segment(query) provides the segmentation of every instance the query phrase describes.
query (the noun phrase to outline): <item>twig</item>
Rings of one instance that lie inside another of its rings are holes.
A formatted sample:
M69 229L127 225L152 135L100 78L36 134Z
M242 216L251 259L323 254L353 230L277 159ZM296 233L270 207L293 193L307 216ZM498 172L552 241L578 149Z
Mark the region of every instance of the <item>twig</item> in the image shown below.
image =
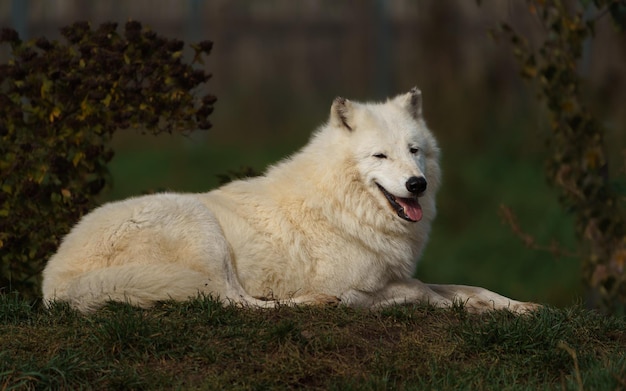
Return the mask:
M583 391L583 385L578 362L576 351L563 341L559 341L557 345L557 347L564 350L573 358L575 371L576 379L578 386L578 390Z
M555 239L550 245L544 245L538 244L534 236L524 231L520 226L516 216L510 207L503 204L499 205L499 213L505 222L511 229L514 234L523 242L526 247L534 250L548 252L557 258L561 256L572 257L581 257L580 253L563 248Z

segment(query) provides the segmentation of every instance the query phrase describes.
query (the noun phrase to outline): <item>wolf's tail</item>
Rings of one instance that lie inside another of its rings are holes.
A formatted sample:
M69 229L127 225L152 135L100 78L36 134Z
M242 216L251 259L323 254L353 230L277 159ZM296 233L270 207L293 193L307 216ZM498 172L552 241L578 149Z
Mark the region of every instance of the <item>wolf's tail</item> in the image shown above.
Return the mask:
M83 274L70 282L65 290L44 294L44 298L47 304L56 301L63 301L68 302L70 306L82 312L89 312L97 309L110 301L124 302L144 308L152 306L156 302L170 299L180 301L193 297L202 292L209 282L208 276L200 272L185 268L181 268L181 264L162 264L140 265L135 264L110 267L93 270Z

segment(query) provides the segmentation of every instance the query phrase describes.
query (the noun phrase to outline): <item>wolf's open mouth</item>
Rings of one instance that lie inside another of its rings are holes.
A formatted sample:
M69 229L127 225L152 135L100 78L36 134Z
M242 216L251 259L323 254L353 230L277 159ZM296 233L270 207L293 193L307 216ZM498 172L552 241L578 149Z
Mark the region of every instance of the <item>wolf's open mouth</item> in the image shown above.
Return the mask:
M422 219L423 213L422 209L417 199L418 198L407 198L397 197L388 192L386 189L377 183L376 183L378 187L385 196L393 209L395 210L398 216L407 221L412 222L416 222Z

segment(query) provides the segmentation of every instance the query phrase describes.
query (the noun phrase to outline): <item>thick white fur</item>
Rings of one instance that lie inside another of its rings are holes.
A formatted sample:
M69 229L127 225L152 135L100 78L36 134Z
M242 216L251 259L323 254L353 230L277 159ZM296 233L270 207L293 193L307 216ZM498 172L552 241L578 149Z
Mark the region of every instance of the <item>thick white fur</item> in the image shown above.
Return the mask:
M438 306L450 306L456 299L473 310L508 308L517 312L535 309L536 305L512 300L481 288L449 285L427 285L412 277L429 235L431 223L436 214L435 194L440 185L439 150L422 117L420 91L414 90L383 103L358 103L339 98L333 103L329 121L315 132L310 141L301 151L270 168L264 176L236 181L204 194L155 194L106 204L85 216L64 239L58 251L49 261L43 273L43 294L46 302L65 301L81 311L95 310L109 300L129 302L144 308L160 300L185 300L200 293L210 294L224 301L269 308L279 303L308 304L340 302L345 305L370 307L397 303L425 301ZM396 197L412 197L406 186L407 178L422 176L427 179L427 190L418 198L424 214L420 222L409 222L399 217L378 187L382 186Z

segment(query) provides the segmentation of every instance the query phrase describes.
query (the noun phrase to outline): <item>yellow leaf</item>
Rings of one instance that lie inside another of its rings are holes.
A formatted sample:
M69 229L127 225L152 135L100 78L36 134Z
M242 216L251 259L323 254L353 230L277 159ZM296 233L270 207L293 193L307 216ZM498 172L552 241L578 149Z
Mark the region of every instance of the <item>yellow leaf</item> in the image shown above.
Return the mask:
M41 85L40 92L41 98L45 99L52 88L53 84L54 83L50 80L47 79L42 82L42 87Z
M64 198L71 198L71 192L67 189L61 189L61 193Z
M176 90L171 93L171 99L175 101L176 100L180 100L178 99L182 98L185 94L186 93L180 90Z
M47 174L48 168L46 165L42 164L43 165L39 166L39 172L34 179L36 183L41 184L44 180L45 179Z
M72 160L73 165L76 167L80 161L84 159L85 155L83 152L79 151L74 156Z
M104 107L109 107L111 102L112 98L111 94L107 94L107 95L102 101L102 103L106 106Z
M89 104L86 97L81 103L80 108L81 106L81 114L76 117L80 120L83 120L93 113L93 107L89 105Z
M61 112L60 108L59 107L55 107L52 111L49 116L49 120L51 123L55 121L54 120L60 116Z
M526 65L522 70L522 75L529 78L534 78L537 74L537 70L535 67L528 65Z
M41 184L45 178L46 174L45 172L42 172L34 178L36 183L39 184Z

